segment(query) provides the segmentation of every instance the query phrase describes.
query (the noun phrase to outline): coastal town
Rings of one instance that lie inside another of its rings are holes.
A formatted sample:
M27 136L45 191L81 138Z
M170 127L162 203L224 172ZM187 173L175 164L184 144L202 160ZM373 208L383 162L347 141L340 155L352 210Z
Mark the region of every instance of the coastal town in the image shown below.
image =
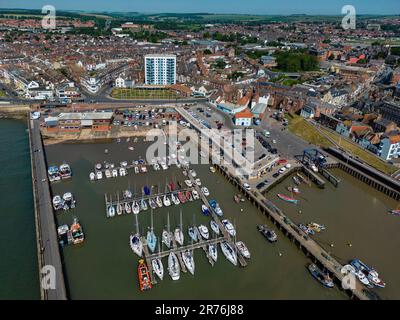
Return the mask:
M0 9L0 118L22 118L27 124L33 196L34 223L38 270L50 265L56 269L57 288L38 287L42 300L89 299L226 299L277 299L344 299L367 300L400 299L397 283L400 279L392 260L400 239L394 228L399 226L400 204L400 17L395 15L358 16L356 28L343 28L343 16L265 16L261 15L96 13L58 11L55 28L44 28L41 10ZM281 294L272 277L259 274L268 263L280 281L302 279L296 287L288 285ZM226 289L209 294L207 283L214 281ZM257 278L268 290L256 290L252 283ZM239 292L234 288L236 278L242 278ZM290 271L278 271L282 265L289 266ZM361 222L349 225L348 219Z

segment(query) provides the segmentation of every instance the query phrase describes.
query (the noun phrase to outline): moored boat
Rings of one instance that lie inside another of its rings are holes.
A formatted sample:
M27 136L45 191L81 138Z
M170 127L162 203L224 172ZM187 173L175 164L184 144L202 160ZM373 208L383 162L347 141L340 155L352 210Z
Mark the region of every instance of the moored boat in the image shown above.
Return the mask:
M156 258L152 260L152 267L155 273L159 278L161 280L163 280L164 272L164 268L162 262L160 258Z
M207 216L211 213L210 212L207 206L203 204L201 207L202 213Z
M237 264L237 255L234 249L228 242L224 241L220 243L221 249L228 261L229 261L236 266Z
M164 195L163 199L163 203L165 207L167 207L171 205L171 203L169 197L166 195Z
M149 200L149 204L151 208L152 209L156 209L157 207L157 205L154 199L150 198Z
M329 275L323 272L314 264L309 264L307 267L312 276L317 280L325 287L329 288L333 288L334 286L333 282Z
M287 202L297 204L298 202L298 200L284 195L282 194L277 194L278 198Z
M184 181L185 183L188 187L192 187L193 186L191 180L186 180Z
M180 276L180 268L178 259L175 253L171 251L168 257L168 270L172 280L179 280Z
M217 245L215 244L210 244L208 248L210 257L214 260L215 263L217 260L218 254Z
M90 181L94 181L96 178L96 176L94 172L91 172L89 175Z
M157 242L157 238L152 228L151 230L147 231L146 242L147 240L147 245L150 251L153 252L155 251L156 246Z
M248 259L251 257L250 252L246 246L243 241L239 241L235 243L236 247L242 256Z
M210 226L213 231L216 235L219 235L220 233L220 229L217 223L213 220L210 221Z
M132 251L140 257L142 256L143 250L143 244L140 238L139 234L133 234L131 235L130 236L130 246L132 250Z
M389 210L388 213L395 216L400 216L400 210L395 209L393 210Z
M180 228L176 228L174 231L174 237L177 243L182 246L184 242L184 236L182 230Z
M155 201L157 205L157 206L161 208L163 205L161 198L158 196L157 196Z
M260 233L270 242L276 242L277 240L277 236L275 232L267 227L266 225L258 225L257 228Z
M151 280L148 268L143 259L141 259L140 261L139 259L138 272L138 276L140 289L141 291L150 290L152 287Z
M188 250L186 251L181 252L182 258L183 261L187 269L193 275L194 275L195 267L194 259L193 255L193 251Z
M186 199L190 200L188 201L193 201L193 199L192 195L190 191L186 191L185 194Z
M188 228L188 233L190 238L195 242L197 242L199 238L199 236L197 228L193 226L192 226Z
M178 194L171 193L171 198L172 202L176 205L179 205L180 203L180 201L177 195Z
M162 241L166 246L169 250L171 247L172 241L172 237L171 232L167 231L168 230L163 230L162 235Z
M84 240L84 235L83 230L77 218L76 217L73 219L73 223L70 228L71 233L72 237L73 244L78 244L83 242Z
M114 206L110 205L112 206L109 206L108 211L108 217L114 217L115 215L115 210Z
M294 182L296 185L300 185L301 183L300 179L296 176L292 176L294 177L292 178Z
M137 201L134 201L132 204L132 210L135 215L139 214L140 210L140 207Z
M225 219L221 221L225 228L228 233L233 237L237 236L236 235L236 231L233 225L228 219Z
M64 202L61 197L62 196L57 195L53 197L52 201L54 210L59 210L63 208L64 206Z
M200 235L206 240L210 239L209 238L209 233L208 228L204 225L200 225L198 228Z
M132 212L131 207L128 201L127 203L126 201L125 206L125 211L128 215L129 214Z
M205 197L206 195L206 197L210 195L209 191L207 187L202 187L201 190L204 195Z
M186 198L184 194L182 193L184 192L178 192L178 197L181 203L184 204L186 202Z
M140 208L141 210L146 211L148 208L146 201L147 200L141 199L140 204Z
M196 190L192 190L192 196L193 200L198 200L200 197L197 191Z
M379 278L379 275L377 271L364 263L359 259L353 259L350 263L356 270L357 271L361 271L368 279L373 286L380 288L383 288L387 285Z

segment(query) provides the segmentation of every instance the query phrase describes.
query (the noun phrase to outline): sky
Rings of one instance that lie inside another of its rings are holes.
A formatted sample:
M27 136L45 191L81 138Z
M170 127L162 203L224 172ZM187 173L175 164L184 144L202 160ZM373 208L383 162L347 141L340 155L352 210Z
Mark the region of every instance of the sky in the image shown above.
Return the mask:
M358 14L400 14L400 0L287 0L177 0L43 0L0 0L0 8L14 8L39 9L45 5L52 5L59 10L111 11L122 11L149 13L160 13L164 12L175 13L194 13L198 12L217 13L267 14L281 14L285 15L294 14L312 14L341 15L341 8L345 5L349 4L354 6Z

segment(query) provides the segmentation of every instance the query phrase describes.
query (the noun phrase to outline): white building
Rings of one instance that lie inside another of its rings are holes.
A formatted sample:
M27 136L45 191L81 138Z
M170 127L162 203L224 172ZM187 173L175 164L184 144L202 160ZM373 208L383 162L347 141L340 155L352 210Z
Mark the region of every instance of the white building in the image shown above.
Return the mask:
M172 85L176 84L176 55L161 55L154 54L150 55L145 55L145 83L148 85Z
M125 88L125 81L122 77L118 77L115 81L115 87L118 88Z

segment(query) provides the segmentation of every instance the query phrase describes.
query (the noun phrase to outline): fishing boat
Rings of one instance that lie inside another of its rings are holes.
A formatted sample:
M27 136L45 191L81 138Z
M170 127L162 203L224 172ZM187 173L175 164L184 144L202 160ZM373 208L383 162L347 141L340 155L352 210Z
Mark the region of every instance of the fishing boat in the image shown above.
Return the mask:
M300 185L301 183L301 182L298 176L293 176L293 178L292 178L294 182L296 185Z
M55 211L62 209L64 206L64 202L61 197L62 196L57 195L53 197L52 201L54 210L57 210Z
M201 186L202 184L200 179L198 178L194 180L196 181L195 182L197 186Z
M343 265L342 272L347 272L348 275L349 273L356 277L361 283L370 288L373 288L373 286L363 272L360 270L357 271L352 265L348 264L344 266Z
M179 280L180 276L180 268L178 259L175 253L171 251L168 257L168 270L172 280Z
M312 223L307 224L307 227L319 233L320 232L326 230L326 227L323 225L318 224L314 222L310 222Z
M129 214L132 212L131 207L128 201L127 203L126 201L125 206L125 211L128 215Z
M380 288L384 288L386 285L379 277L379 276L378 272L374 269L368 266L359 259L355 259L351 261L350 260L350 265L352 265L356 270L357 271L361 271L368 279L373 286Z
M235 243L236 247L242 256L248 259L250 259L251 256L249 251L247 247L246 246L243 241L239 241Z
M111 178L112 176L112 174L110 170L108 169L105 170L105 175L107 179Z
M140 257L142 256L143 249L143 245L139 235L137 232L136 234L134 234L130 235L130 244L132 251Z
M161 208L163 205L161 198L158 196L157 196L155 201L156 201L157 206Z
M210 168L210 172L215 173L216 171L216 169L215 168L211 166Z
M198 228L200 235L206 240L210 239L209 238L209 232L208 228L204 225L200 225Z
M118 173L117 169L112 169L112 175L113 179L114 177L118 177Z
M194 179L197 175L196 171L194 169L190 169L189 172Z
M163 280L164 272L164 268L162 262L160 258L156 258L152 260L152 266L153 270L160 280Z
M102 168L102 167L101 163L97 163L95 166L96 170L101 170Z
M288 191L293 193L294 194L300 194L300 190L296 187L288 186L287 189Z
M312 229L308 227L303 224L299 224L298 227L304 232L309 235L314 235L315 233L316 232Z
M84 235L83 230L77 218L75 217L74 216L73 222L70 228L71 233L72 237L73 244L79 244L83 242L84 240Z
M93 172L92 171L89 175L90 181L94 181L96 177L95 173Z
M206 195L206 197L210 195L209 191L207 187L202 187L201 190L204 195L205 197Z
M266 225L258 225L257 228L260 233L270 242L272 243L277 241L277 236L275 232L267 227Z
M199 238L199 236L198 231L196 227L192 227L192 226L188 228L188 233L190 238L195 242L197 242Z
M101 180L103 176L102 173L102 171L97 171L96 174L96 178L97 180Z
M221 249L228 261L229 261L234 265L236 266L237 264L237 255L234 249L228 242L224 241L220 243Z
M236 235L236 231L233 225L228 219L225 219L221 221L225 228L228 233L229 234L233 237L237 236Z
M181 252L182 259L187 269L193 275L194 275L195 267L194 259L193 255L193 251L189 250Z
M178 192L178 197L181 203L184 204L186 202L186 198L183 193L184 192Z
M140 261L139 259L138 272L138 276L140 288L141 291L150 290L152 287L150 276L148 268L143 259L141 259Z
M139 214L140 210L140 207L137 201L134 201L132 204L132 210L135 215Z
M193 199L192 195L190 191L186 191L185 194L186 199L190 200L188 201L193 201Z
M211 213L210 212L208 208L208 207L203 204L201 207L202 213L207 216Z
M329 275L323 272L314 264L309 264L307 267L312 276L321 283L324 287L329 288L333 288L334 286L333 282Z
M196 190L192 190L192 196L193 200L198 200L200 197L197 191Z
M298 200L284 195L282 194L277 194L278 198L280 198L280 199L290 203L297 204L298 202Z
M177 195L178 194L171 193L171 198L172 202L176 205L179 205L180 203L180 201Z
M165 207L167 207L171 205L171 202L168 196L166 195L164 195L163 199L163 203Z
M148 208L146 201L143 199L141 199L140 204L140 208L141 210L146 211Z
M157 205L155 201L153 200L155 199L150 198L149 200L149 204L151 208L152 209L156 209L157 207Z
M114 217L115 215L115 210L114 206L110 205L112 206L109 206L108 211L108 217Z
M389 210L388 213L395 216L400 216L400 210L395 209L393 210Z
M213 232L217 235L221 234L220 233L220 230L218 224L213 220L210 221L210 226Z
M217 245L215 244L210 244L208 248L209 254L212 259L215 263L217 261L218 253L217 249Z
M186 180L184 181L185 183L188 187L192 187L193 186L191 180Z
M146 185L143 187L143 191L146 196L150 195L151 192L148 186Z

